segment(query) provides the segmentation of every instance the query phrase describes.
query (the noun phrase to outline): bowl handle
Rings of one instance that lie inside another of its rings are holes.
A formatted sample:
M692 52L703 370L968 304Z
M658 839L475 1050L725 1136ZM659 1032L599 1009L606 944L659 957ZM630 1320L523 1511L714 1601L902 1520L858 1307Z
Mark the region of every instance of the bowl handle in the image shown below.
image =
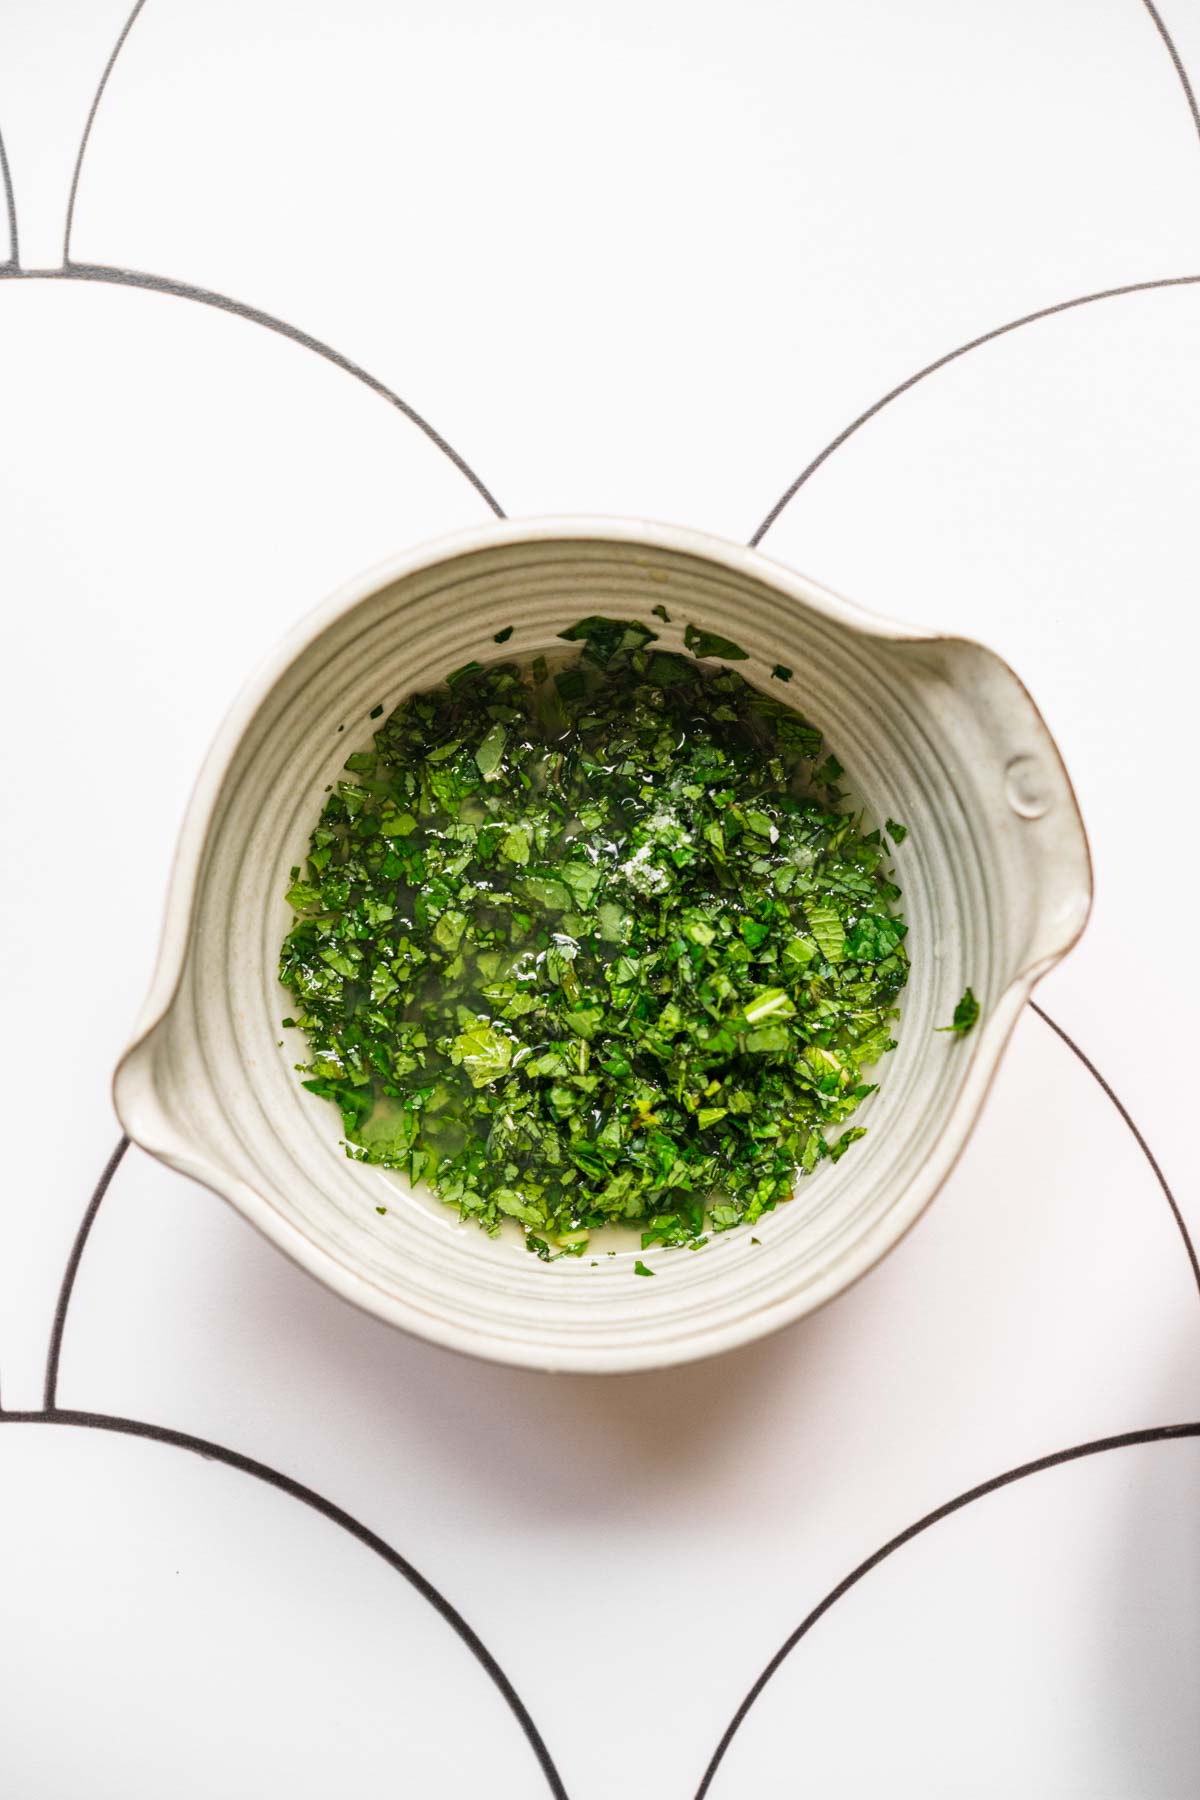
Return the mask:
M1092 903L1093 883L1090 850L1078 803L1059 749L1030 693L1010 666L993 652L969 640L944 638L903 645L903 653L918 660L936 680L937 710L944 716L944 750L959 763L959 775L981 813L1001 890L1014 899L1013 982L1028 988L1074 945L1086 925Z

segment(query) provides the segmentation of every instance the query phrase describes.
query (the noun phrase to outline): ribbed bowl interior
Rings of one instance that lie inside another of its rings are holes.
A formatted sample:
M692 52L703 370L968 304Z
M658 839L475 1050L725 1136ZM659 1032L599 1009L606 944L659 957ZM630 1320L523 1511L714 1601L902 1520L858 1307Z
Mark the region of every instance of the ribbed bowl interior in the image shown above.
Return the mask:
M1077 936L1087 909L1086 849L1065 774L1038 714L1006 666L974 645L896 633L747 552L674 548L670 533L614 537L598 535L510 536L413 569L338 604L255 695L249 714L219 748L211 796L193 809L174 893L179 967L159 972L175 989L118 1073L118 1105L135 1138L224 1193L304 1265L371 1311L437 1341L504 1360L552 1368L615 1370L688 1359L752 1337L817 1305L857 1276L899 1237L924 1206L962 1143L1030 977ZM303 1039L281 1028L290 1000L275 978L279 946L292 918L282 897L331 783L351 751L371 743L373 707L388 709L468 660L523 659L560 647L556 634L593 610L648 621L659 603L672 618L658 627L663 648L681 648L687 621L730 635L750 653L739 669L753 683L791 701L821 728L868 820L902 819L910 833L895 856L912 966L894 1053L879 1068L880 1089L856 1118L869 1132L842 1161L798 1182L795 1198L755 1226L715 1238L703 1250L654 1253L655 1280L633 1277L634 1247L626 1236L613 1256L600 1235L587 1256L546 1265L527 1253L516 1228L495 1240L393 1177L346 1158L336 1109L300 1088ZM936 1033L969 983L985 1007L985 1023L967 1040ZM788 689L770 679L777 661L796 671ZM511 624L514 636L499 651L493 633Z

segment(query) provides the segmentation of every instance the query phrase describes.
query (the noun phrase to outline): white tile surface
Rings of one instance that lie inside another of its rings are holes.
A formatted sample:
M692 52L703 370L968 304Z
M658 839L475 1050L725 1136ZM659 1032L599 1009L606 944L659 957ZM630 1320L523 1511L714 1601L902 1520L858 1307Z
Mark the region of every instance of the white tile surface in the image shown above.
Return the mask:
M701 7L441 9L148 1L113 72L81 180L71 256L188 281L273 313L366 366L442 430L511 512L572 507L666 514L745 538L800 469L861 411L937 356L1030 310L1111 286L1200 271L1200 136L1150 11L1133 0ZM132 1152L118 1173L83 1264L64 1347L59 1402L196 1432L282 1468L379 1531L447 1593L498 1656L545 1734L571 1800L687 1800L743 1692L788 1631L858 1562L929 1509L1007 1468L1082 1440L1200 1415L1200 1303L1179 1232L1145 1159L1100 1088L1040 1019L1026 1018L970 1150L931 1213L881 1270L818 1318L717 1364L625 1381L552 1380L468 1364L385 1332L297 1274L215 1201ZM78 1218L115 1137L106 1080L148 977L170 847L197 761L234 689L283 628L345 576L399 545L488 516L482 497L396 408L313 351L197 301L81 280L0 280L0 539L8 742L0 937L7 1178L0 1193L0 1390L7 1408L38 1406L54 1296ZM1094 839L1099 899L1089 935L1043 996L1133 1107L1199 1240L1186 1096L1198 988L1188 934L1197 861L1187 813L1196 654L1198 285L1097 302L1008 333L919 383L831 455L766 536L764 549L874 606L984 637L1015 661L1062 741ZM295 1500L168 1446L12 1422L0 1433L0 1553L6 1552L5 1785L24 1800L379 1791L398 1780L430 1800L549 1792L510 1714L448 1630L384 1564ZM757 1704L714 1784L711 1800L839 1799L1182 1800L1194 1790L1196 1446L1187 1442L1114 1452L1031 1478L936 1526L839 1601ZM106 6L13 2L0 13L0 108L27 268L57 263L78 134L122 17ZM1187 9L1161 8L1185 58L1200 57ZM139 1695L137 1757L122 1697Z
M1200 1572L1194 1521L1200 1452L1194 1441L1131 1448L1065 1465L985 1497L897 1551L815 1625L759 1700L711 1787L712 1800L783 1800L807 1789L838 1799L886 1792L952 1795L1046 1794L1112 1800L1151 1794L1162 1800L1190 1800L1200 1759L1200 1729L1193 1701ZM873 1720L869 1732L846 1729L857 1708Z
M5 1791L23 1796L87 1796L87 1800L242 1800L283 1791L299 1800L400 1791L439 1800L484 1793L515 1800L533 1791L538 1768L501 1697L439 1616L371 1551L306 1506L245 1475L170 1447L92 1431L19 1424L0 1433L0 1478L5 1496L4 1591ZM52 1694L61 1708L58 1727L50 1726L47 1702Z
M602 8L463 3L416 10L348 0L333 14L316 0L216 0L194 8L150 2L115 73L81 190L74 255L171 273L254 301L337 343L437 414L510 511L611 510L682 519L744 538L801 463L876 395L954 343L1062 296L1192 268L1200 258L1193 127L1157 33L1136 0L1017 0L965 7L952 0L845 0L838 6L623 0Z
M130 9L129 0L6 0L0 11L0 124L18 207L21 262L27 269L61 265L71 178L86 118L101 75Z

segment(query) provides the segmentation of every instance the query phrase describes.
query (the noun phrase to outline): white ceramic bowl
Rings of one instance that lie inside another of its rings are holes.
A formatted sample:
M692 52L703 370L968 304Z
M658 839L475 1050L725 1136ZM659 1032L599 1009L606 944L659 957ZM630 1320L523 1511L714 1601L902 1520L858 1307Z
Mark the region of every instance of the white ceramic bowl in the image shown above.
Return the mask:
M137 1031L115 1074L116 1109L132 1140L224 1197L302 1266L372 1314L440 1344L509 1363L556 1370L623 1371L683 1362L749 1341L811 1311L867 1271L910 1227L948 1174L975 1120L1015 1019L1035 982L1073 943L1085 925L1092 890L1086 838L1067 776L1047 728L1019 680L994 654L969 641L934 636L869 615L757 553L687 530L620 520L577 518L499 524L410 552L352 582L290 635L237 702L206 761L181 834L157 970ZM913 963L895 1050L856 1120L870 1129L848 1156L798 1183L795 1199L748 1229L717 1236L704 1250L646 1253L656 1279L634 1276L634 1248L546 1265L526 1253L517 1230L493 1240L443 1206L343 1154L337 1110L304 1091L294 1070L304 1043L279 1027L290 1000L275 978L279 945L291 919L283 896L330 783L351 750L370 744L372 707L394 705L470 659L526 658L557 645L557 633L591 611L645 619L662 602L673 621L660 627L663 648L680 648L686 621L732 636L750 653L739 672L793 702L823 730L869 818L904 821L910 834L895 856ZM967 1038L937 1034L968 984L982 1002L982 1019ZM776 661L796 670L790 689L770 681ZM498 652L492 634L511 623L515 634Z

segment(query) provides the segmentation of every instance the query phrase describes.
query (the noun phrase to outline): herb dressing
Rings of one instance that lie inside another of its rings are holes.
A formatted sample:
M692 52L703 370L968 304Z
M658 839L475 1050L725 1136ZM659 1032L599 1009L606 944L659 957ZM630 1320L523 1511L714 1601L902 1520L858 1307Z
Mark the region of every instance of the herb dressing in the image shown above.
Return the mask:
M790 1199L798 1177L843 1154L865 1132L842 1127L874 1087L863 1076L888 1050L908 965L885 837L842 809L841 767L802 715L723 665L746 656L728 640L688 625L685 656L652 648L657 635L643 624L590 617L561 635L580 652L570 664L467 664L439 690L411 696L377 728L372 748L351 754L312 834L306 870L294 870L287 898L298 916L281 949L280 974L310 1045L304 1085L340 1107L348 1154L428 1183L442 1199L492 1232L513 1218L539 1256L584 1255L593 1231L619 1220L640 1229L642 1245L698 1245Z

